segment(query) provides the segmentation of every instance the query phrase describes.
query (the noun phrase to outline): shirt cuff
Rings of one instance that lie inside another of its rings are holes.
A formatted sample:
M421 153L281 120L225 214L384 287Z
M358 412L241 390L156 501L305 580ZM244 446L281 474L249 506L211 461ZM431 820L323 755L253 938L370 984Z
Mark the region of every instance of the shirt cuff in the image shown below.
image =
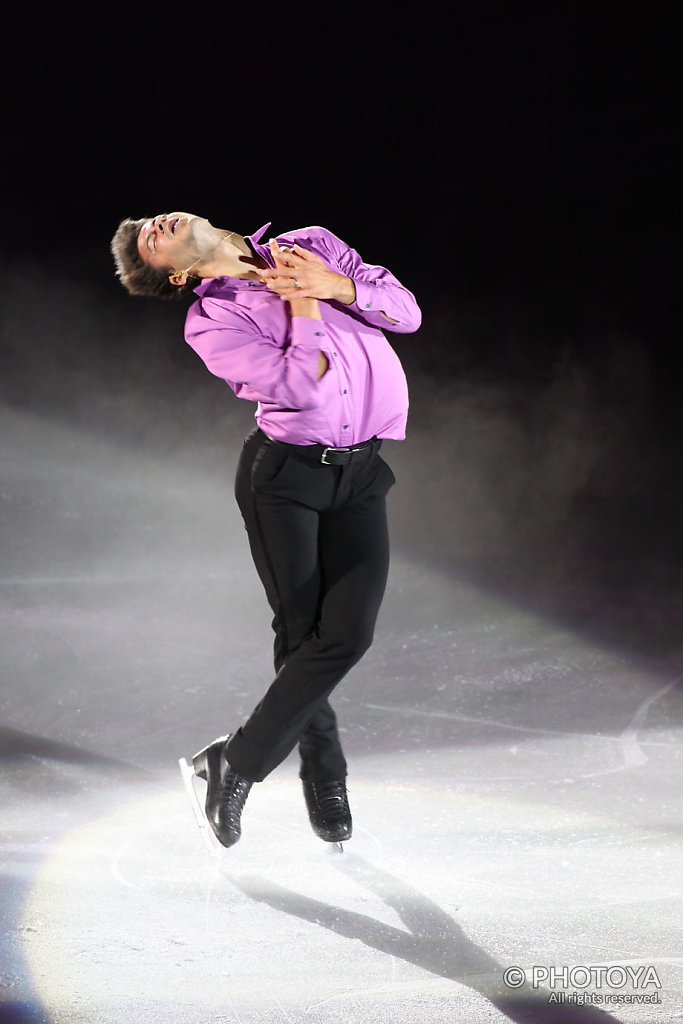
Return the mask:
M381 312L386 304L386 298L383 286L384 282L381 279L376 281L370 282L354 279L354 283L356 291L356 296L355 305L360 313Z
M329 335L323 321L313 318L293 316L291 321L290 336L292 344L303 347L321 350L328 346Z

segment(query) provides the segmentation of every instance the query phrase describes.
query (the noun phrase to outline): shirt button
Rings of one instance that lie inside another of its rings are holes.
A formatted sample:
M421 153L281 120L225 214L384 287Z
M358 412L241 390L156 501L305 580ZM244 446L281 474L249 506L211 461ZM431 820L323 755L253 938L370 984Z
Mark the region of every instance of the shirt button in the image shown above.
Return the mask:
M349 429L349 425L343 425L342 428L343 430L347 430Z
M347 389L343 389L343 394L347 394Z
M320 331L316 331L315 334L315 336L324 336L324 332Z
M369 309L370 307L370 303L366 303L365 306L366 309Z

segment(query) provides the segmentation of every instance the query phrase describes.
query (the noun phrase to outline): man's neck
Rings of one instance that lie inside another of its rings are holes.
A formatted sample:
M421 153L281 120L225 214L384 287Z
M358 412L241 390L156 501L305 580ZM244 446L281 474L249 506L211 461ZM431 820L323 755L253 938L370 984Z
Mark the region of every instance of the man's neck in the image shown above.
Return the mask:
M205 278L227 276L250 280L261 280L256 272L256 268L264 268L268 265L265 260L253 251L244 237L234 232L220 232L223 236L214 253L200 268L200 277Z

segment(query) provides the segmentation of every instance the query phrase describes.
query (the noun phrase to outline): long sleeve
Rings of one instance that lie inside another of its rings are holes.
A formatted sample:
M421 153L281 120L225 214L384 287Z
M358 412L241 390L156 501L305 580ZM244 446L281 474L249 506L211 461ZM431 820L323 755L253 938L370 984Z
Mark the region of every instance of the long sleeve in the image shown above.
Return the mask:
M319 352L325 350L327 339L324 326L320 321L306 318L292 318L286 345L265 333L249 316L244 309L238 309L233 302L205 296L188 311L185 333L186 340L213 374L227 381L239 397L274 403L283 408L314 409L324 400L317 380Z
M348 308L357 313L370 325L399 333L412 333L421 326L421 312L414 295L388 270L381 266L364 263L359 254L331 232L323 228L324 233L316 238L317 245L324 250L329 264L335 266L338 271L353 280L356 290L356 301Z

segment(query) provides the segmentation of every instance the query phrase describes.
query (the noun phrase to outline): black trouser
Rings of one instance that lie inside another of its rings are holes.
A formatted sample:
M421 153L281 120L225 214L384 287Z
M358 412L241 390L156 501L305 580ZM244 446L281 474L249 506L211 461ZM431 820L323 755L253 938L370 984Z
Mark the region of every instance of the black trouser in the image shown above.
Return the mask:
M385 497L395 478L374 447L371 456L338 467L306 459L295 447L272 442L258 429L246 438L237 471L235 492L249 538L252 555L274 614L276 678L246 723L229 740L225 753L232 768L247 779L261 781L299 744L302 778L324 781L346 778L346 764L338 735L335 715L328 701L329 694L370 646L387 579L389 552Z

